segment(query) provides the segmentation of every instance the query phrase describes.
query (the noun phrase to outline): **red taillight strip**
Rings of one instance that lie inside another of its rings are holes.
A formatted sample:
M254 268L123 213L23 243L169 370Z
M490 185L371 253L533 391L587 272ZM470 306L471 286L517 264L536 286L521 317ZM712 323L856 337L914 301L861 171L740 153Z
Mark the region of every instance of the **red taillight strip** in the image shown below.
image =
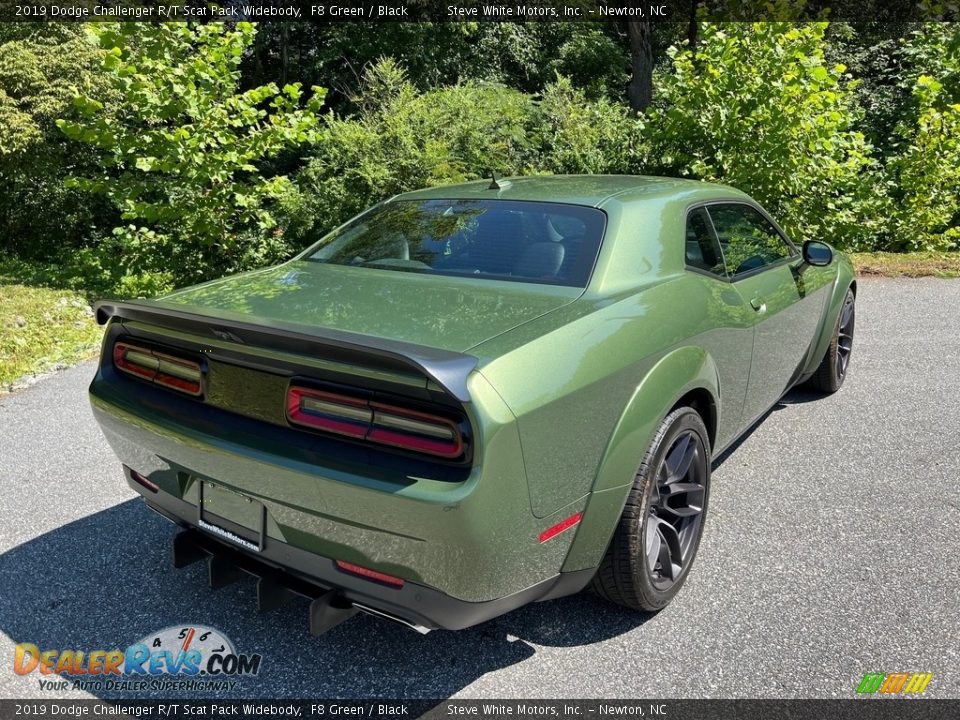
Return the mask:
M363 438L367 435L373 414L366 402L356 398L299 387L291 386L288 392L287 401L287 415L290 422L352 437Z
M336 566L341 570L365 579L374 581L397 588L403 587L405 581L403 579L389 575L341 560L336 560Z
M119 342L114 345L113 361L116 368L124 372L193 396L199 396L202 392L202 372L199 363L187 360L149 349Z
M373 425L368 440L397 447L406 448L446 458L457 458L463 453L463 443L461 434L455 423L451 420L430 414L379 403L370 403L374 411Z
M583 512L578 512L555 525L541 532L539 536L539 543L544 543L561 533L576 525L582 520Z
M448 459L458 458L465 452L461 431L454 421L440 416L358 398L297 386L290 386L287 397L287 418L291 423Z
M121 343L117 343L114 347L113 358L115 367L124 371L152 381L156 375L160 362L148 351Z
M367 439L381 444L408 449L441 457L452 458L458 457L462 452L462 446L458 443L443 442L421 437L394 432L374 427L370 432Z

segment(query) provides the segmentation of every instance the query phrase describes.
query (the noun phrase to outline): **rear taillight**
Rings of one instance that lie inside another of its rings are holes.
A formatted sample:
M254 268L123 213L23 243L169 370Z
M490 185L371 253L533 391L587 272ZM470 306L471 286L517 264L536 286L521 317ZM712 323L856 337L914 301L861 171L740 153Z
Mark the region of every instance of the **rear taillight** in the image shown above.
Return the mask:
M386 404L370 400L291 385L287 398L287 418L294 424L448 459L460 458L464 452L463 434L455 421L435 414Z
M202 372L199 363L176 357L154 350L119 342L114 345L113 361L116 368L124 372L182 392L194 396L199 396L202 391Z

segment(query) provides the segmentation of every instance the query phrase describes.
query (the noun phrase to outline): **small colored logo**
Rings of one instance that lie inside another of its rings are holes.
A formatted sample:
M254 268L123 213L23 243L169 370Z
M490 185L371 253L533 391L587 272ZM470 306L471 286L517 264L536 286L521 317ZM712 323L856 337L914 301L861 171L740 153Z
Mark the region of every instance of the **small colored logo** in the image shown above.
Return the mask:
M910 673L906 672L884 673L865 673L855 692L862 695L871 694L894 695L916 695L924 693L933 676L932 673Z

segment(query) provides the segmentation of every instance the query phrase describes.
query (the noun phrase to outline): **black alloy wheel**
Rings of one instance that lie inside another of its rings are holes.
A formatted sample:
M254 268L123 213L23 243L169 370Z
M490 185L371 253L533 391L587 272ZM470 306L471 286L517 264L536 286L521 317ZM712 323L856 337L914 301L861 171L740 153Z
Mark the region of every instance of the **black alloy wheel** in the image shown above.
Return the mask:
M633 609L656 611L666 606L680 589L689 574L702 536L709 495L711 462L709 434L700 415L692 407L679 407L670 412L660 425L642 460L627 498L622 515L592 584L593 590L608 600Z
M641 529L647 563L655 587L660 590L667 590L684 574L700 534L706 489L706 476L705 449L699 436L692 430L687 430L675 439L659 467L655 483L649 485L650 496L647 502L648 511L643 518Z

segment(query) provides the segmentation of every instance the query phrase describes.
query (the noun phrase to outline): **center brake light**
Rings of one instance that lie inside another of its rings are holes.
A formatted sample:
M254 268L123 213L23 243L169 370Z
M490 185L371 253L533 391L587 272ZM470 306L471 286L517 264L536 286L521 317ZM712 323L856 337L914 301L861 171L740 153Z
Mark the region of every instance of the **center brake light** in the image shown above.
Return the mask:
M448 459L457 459L464 453L464 442L461 430L455 421L435 414L400 407L371 400L297 386L290 386L287 398L287 418L293 424Z
M202 371L199 363L176 357L154 350L119 342L114 345L113 361L116 368L124 372L193 396L199 396L202 392Z

